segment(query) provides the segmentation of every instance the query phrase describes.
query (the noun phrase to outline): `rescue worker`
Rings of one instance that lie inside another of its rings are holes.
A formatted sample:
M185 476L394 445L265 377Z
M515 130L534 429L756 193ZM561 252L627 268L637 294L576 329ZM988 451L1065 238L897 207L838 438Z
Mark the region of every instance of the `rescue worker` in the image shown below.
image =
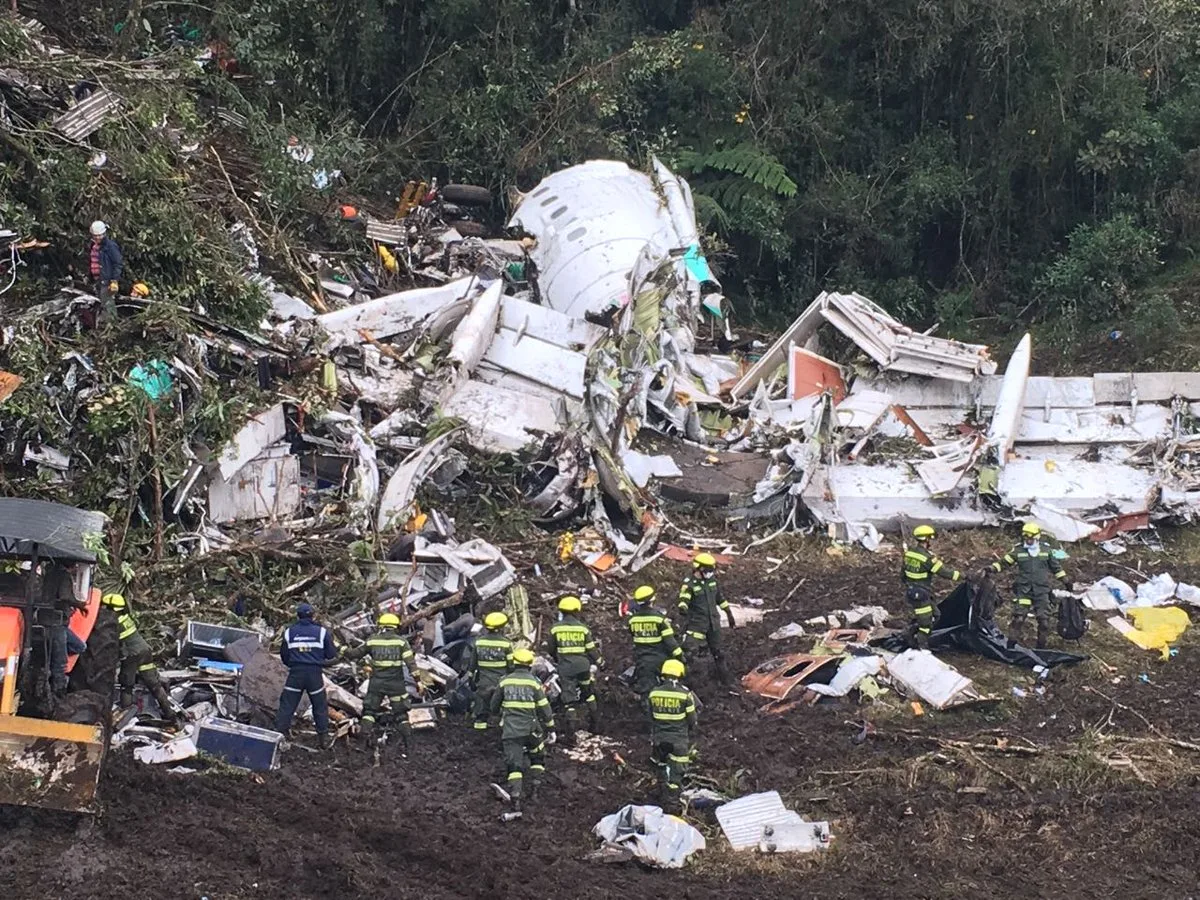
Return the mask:
M662 663L658 684L650 691L648 701L651 724L652 760L659 770L659 782L664 806L677 807L683 779L688 766L696 756L695 741L697 721L696 698L681 681L686 671L683 663L676 659L669 659Z
M677 641L674 630L665 613L653 605L656 597L654 588L645 584L635 590L633 597L635 603L627 624L633 637L635 670L633 688L643 699L655 685L663 662L672 658L682 660L683 652Z
M473 728L478 731L487 731L493 694L501 679L512 670L513 656L513 643L502 633L508 622L507 614L498 611L489 613L484 618L485 631L470 638L467 649L467 668L475 692L472 708Z
M515 812L521 812L524 774L527 769L530 775L529 799L536 799L545 769L544 758L546 745L556 742L555 723L550 705L541 683L531 670L534 660L534 653L527 649L515 649L512 655L514 670L502 678L492 694L490 712L500 717L501 736L504 760L507 771L507 790Z
M935 529L926 523L916 527L912 533L917 545L904 551L901 572L901 580L904 587L906 599L912 610L913 620L910 626L910 639L916 647L927 648L934 621L935 604L933 599L931 581L935 575L957 582L962 577L960 571L947 569L943 561L934 554L931 548L932 541L936 535Z
M551 626L547 643L547 652L556 664L565 716L564 736L570 744L579 725L579 704L587 705L589 730L595 734L598 730L597 701L594 688L596 670L604 663L590 629L579 617L583 607L580 598L572 595L561 598L558 604L559 621Z
M49 664L51 675L51 689L57 697L65 694L68 685L67 664L69 655L83 653L87 645L70 631L69 623L75 609L87 609L87 603L76 595L74 582L77 566L53 562L46 569L42 581L41 591L43 602L53 604L53 609L38 609L38 621L45 625L49 646Z
M693 561L693 574L685 578L679 592L678 606L683 624L682 646L685 660L693 665L695 655L705 648L711 653L718 678L722 684L729 684L730 680L721 648L721 628L719 612L723 612L730 628L735 628L735 621L727 600L722 597L716 579L716 562L713 556L707 553L698 553Z
M1050 631L1051 593L1053 581L1065 579L1067 575L1059 561L1041 541L1041 528L1033 522L1026 522L1022 529L1023 541L991 565L994 572L1001 572L1004 566L1016 566L1017 572L1013 584L1014 597L1010 633L1010 637L1019 642L1023 633L1026 619L1032 610L1037 623L1036 648L1045 648Z
M160 707L165 718L175 720L178 716L163 685L156 666L153 661L151 648L140 633L128 607L126 599L121 594L109 593L102 596L101 603L115 614L117 620L120 660L118 680L120 688L120 707L127 708L134 704L134 687L138 678L145 685Z
M108 317L114 317L116 312L115 300L120 288L119 284L123 271L123 258L120 246L115 240L108 236L108 226L102 220L96 220L90 225L91 243L89 250L89 273L94 284L96 296L102 301L104 314Z
M297 621L285 629L280 649L280 658L288 669L288 674L280 699L274 729L283 734L289 734L293 718L304 693L308 694L312 707L313 717L321 748L328 749L333 744L329 731L328 703L324 683L323 668L339 656L330 631L314 621L314 608L306 601L297 605Z
M370 657L371 672L361 718L362 732L365 738L370 738L382 714L384 697L388 698L391 719L399 732L405 752L410 748L411 728L408 719L409 701L405 670L411 675L415 657L409 642L399 633L400 618L393 613L384 613L378 617L378 631L368 637L363 645L353 650L343 649L343 656L351 661Z

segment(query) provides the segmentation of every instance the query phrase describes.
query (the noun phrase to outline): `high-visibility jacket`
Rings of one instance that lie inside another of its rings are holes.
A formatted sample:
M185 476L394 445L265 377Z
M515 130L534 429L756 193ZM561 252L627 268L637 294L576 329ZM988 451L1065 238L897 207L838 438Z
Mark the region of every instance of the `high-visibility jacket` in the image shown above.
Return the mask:
M939 576L957 582L961 577L960 571L947 569L943 561L927 549L918 546L905 550L901 570L901 581L907 587L914 586L928 588L933 576Z
M695 697L688 688L675 679L662 679L649 693L648 700L651 722L653 743L664 741L685 741L690 743L697 720Z
M664 658L682 656L682 650L679 645L673 628L665 613L651 606L636 606L627 623L633 639L635 654L660 655Z
M285 630L280 650L280 658L289 669L298 666L323 666L328 661L336 659L338 654L331 632L326 628L309 619L300 619Z
M512 670L513 643L502 634L494 632L485 632L471 638L468 644L468 670L479 680L493 683Z
M350 659L360 659L370 656L373 681L402 683L404 679L404 667L408 666L411 670L415 660L415 656L408 641L394 628L384 628L370 636L362 646L345 652L345 656Z
M1041 595L1048 593L1054 581L1065 579L1067 575L1058 559L1053 556L1045 545L1039 543L1036 554L1031 554L1025 544L1018 544L998 561L993 563L992 568L998 573L1006 566L1016 566L1017 572L1013 586L1014 594L1019 597L1027 597L1034 593Z
M123 659L145 655L149 656L151 652L150 647L138 630L136 623L127 607L117 614L117 622L120 654Z
M720 628L720 617L717 612L729 610L728 601L723 598L714 575L704 576L694 574L685 578L680 588L678 608L683 617L683 631L694 631L702 634L713 628Z
M553 730L555 726L552 710L541 683L528 668L522 667L502 678L492 696L491 705L492 716L500 715L502 739L526 738L538 733L542 729Z
M556 662L559 673L567 676L583 674L589 670L591 665L600 665L602 660L590 628L574 615L569 613L564 613L559 621L552 625L547 642L547 651Z

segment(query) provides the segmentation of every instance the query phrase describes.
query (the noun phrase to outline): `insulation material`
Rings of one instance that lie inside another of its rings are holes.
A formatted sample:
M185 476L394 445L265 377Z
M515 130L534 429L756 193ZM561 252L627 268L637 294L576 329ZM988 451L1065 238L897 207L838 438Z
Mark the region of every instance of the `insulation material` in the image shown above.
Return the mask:
M679 817L668 815L659 807L628 805L616 813L604 817L593 827L593 833L602 840L628 849L636 859L656 868L680 869L691 855L706 848L706 842L700 832Z

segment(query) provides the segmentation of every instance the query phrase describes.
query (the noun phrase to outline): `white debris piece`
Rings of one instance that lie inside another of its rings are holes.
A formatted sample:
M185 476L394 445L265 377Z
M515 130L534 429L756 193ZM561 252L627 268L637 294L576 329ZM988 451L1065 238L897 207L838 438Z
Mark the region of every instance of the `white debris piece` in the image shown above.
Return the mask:
M417 490L422 482L446 460L446 454L457 429L452 429L429 442L406 458L390 477L381 497L377 517L378 531L385 531L398 524L402 524L408 515Z
M1083 598L1084 604L1091 609L1099 611L1118 610L1121 606L1130 605L1136 600L1136 593L1133 587L1123 581L1112 576L1105 576L1087 588Z
M195 757L199 752L191 736L183 736L167 742L135 747L134 756L137 761L147 764L158 764L171 763Z
M1036 501L1030 505L1030 519L1061 542L1070 543L1080 541L1100 531L1099 527L1074 516L1046 502Z
M594 826L593 833L605 842L625 847L639 860L657 868L681 868L689 856L706 848L706 841L700 832L680 818L666 814L660 807L628 805L616 813L604 817Z
M1146 607L1168 605L1174 600L1177 587L1177 584L1170 574L1162 573L1137 587L1135 600L1132 605L1136 607Z
M804 852L827 848L831 839L828 822L808 822L797 813L785 807L777 790L744 796L724 804L716 809L716 816L724 835L734 851L757 849L764 853L785 852Z
M936 709L944 709L981 699L971 680L926 650L909 649L891 659L887 664L887 671L892 680L908 692L917 695Z
M329 336L324 348L326 352L342 346L355 346L366 341L359 331L365 331L375 338L381 340L410 330L436 314L454 308L465 314L472 297L483 289L481 281L473 276L456 280L436 287L416 289L393 294L317 316L315 321Z
M763 837L758 846L759 852L768 854L792 852L811 852L828 849L832 840L830 825L827 821L811 822L805 820L797 815L798 821L786 821L774 823L765 827Z
M259 456L266 448L282 440L286 432L286 425L282 402L251 417L233 437L223 450L218 460L218 467L222 478L228 481L252 460Z
M827 684L809 684L805 686L817 694L833 697L844 697L866 677L880 674L883 666L883 659L878 656L850 656L843 661L833 679Z
M779 640L805 636L805 629L800 624L793 622L773 631L768 638L774 640Z
M622 454L622 461L626 472L638 487L645 487L652 477L664 478L669 477L680 477L683 473L673 458L666 455L659 455L651 456L632 450L625 450Z
M1004 468L1008 461L1008 457L1016 438L1017 426L1021 417L1031 361L1031 337L1027 332L1022 338L1010 359L1000 386L1000 391L987 435L988 441L995 449L1000 467Z

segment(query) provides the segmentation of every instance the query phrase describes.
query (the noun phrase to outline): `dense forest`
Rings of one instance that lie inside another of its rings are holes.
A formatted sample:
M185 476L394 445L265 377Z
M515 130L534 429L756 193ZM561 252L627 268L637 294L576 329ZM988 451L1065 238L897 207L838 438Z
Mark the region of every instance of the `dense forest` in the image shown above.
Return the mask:
M346 174L345 189L360 197L393 198L408 178L432 178L524 189L556 167L594 157L616 157L643 166L653 153L691 179L713 256L741 320L777 325L822 289L858 289L912 323L941 323L942 333L998 339L1031 324L1043 345L1076 360L1095 355L1164 363L1192 362L1180 340L1200 319L1192 307L1193 253L1200 236L1200 4L1194 0L841 0L247 0L194 4L121 0L71 9L86 26L111 37L109 51L133 57L161 51L183 18L205 41L220 40L236 63L233 84L269 127L299 133Z

